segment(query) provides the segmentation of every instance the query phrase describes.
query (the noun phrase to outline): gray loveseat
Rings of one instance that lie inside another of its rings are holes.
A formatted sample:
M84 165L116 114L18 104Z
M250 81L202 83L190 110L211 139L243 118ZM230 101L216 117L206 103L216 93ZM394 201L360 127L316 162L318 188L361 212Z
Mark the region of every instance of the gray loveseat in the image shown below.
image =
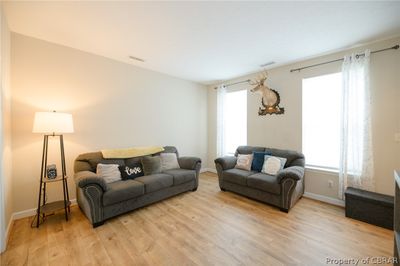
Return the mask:
M167 170L159 174L155 174L147 176L138 177L132 180L123 180L107 184L95 174L97 163L114 163L128 166L135 163L140 162L141 157L137 157L124 159L104 159L101 152L86 153L78 156L74 164L74 176L77 192L77 200L81 209L94 227L101 225L108 219L144 206L187 191L195 191L198 186L199 173L201 166L201 159L194 157L179 157L176 147L167 146L163 152L173 152L177 154L180 169Z
M219 185L222 191L230 191L279 207L281 211L288 212L290 209L304 193L304 171L305 159L303 154L293 151L260 147L244 146L239 146L236 151L235 156L229 156L217 158L215 162L219 180ZM273 156L282 157L288 159L283 169L275 176L268 175L260 172L248 171L235 168L238 154L251 154L254 152L268 152Z

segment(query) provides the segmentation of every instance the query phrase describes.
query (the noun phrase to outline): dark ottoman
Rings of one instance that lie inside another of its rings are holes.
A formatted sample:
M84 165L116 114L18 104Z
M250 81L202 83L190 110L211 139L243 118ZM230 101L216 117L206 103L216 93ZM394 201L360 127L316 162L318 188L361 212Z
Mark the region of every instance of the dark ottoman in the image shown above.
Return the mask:
M345 194L345 204L346 202L345 211L346 217L352 218L358 220L392 230L393 230L394 202L394 197L387 195L367 191L355 188L347 187Z

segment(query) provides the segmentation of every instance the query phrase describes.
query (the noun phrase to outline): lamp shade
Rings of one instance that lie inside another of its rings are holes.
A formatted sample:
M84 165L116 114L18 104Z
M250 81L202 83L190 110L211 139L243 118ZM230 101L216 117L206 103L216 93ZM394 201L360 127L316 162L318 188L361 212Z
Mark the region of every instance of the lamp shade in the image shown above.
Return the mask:
M72 115L67 113L47 112L36 112L35 114L33 128L33 133L55 134L56 133L73 133L74 129L73 128L73 122Z

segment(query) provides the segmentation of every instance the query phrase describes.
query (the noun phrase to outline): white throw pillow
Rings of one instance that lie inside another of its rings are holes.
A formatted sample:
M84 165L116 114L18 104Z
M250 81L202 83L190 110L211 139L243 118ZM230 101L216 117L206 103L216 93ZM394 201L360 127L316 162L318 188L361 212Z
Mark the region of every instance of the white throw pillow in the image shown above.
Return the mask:
M103 180L107 183L110 183L115 182L121 180L121 174L118 167L120 166L117 164L103 164L99 163L98 165L97 163L96 173L100 178L105 179Z
M266 155L264 157L264 163L261 172L267 174L272 175L276 175L279 171L283 169L285 164L287 160L286 158L272 156Z
M180 167L178 162L176 153L162 153L160 154L161 164L161 171L173 169L179 169Z
M245 170L250 171L251 169L252 162L253 158L253 154L238 154L237 159L237 161L235 167L236 168Z

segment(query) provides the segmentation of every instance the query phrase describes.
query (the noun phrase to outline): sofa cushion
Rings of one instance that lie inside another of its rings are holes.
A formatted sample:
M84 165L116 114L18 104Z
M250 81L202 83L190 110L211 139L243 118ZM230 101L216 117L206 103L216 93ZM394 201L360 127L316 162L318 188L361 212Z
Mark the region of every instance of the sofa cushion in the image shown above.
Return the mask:
M124 165L124 160L120 159L104 159L102 156L101 152L96 152L92 153L87 153L82 155L81 157L83 157L85 161L89 163L93 171L95 171L97 166L97 164L101 163L104 164L113 164Z
M182 184L188 182L195 180L196 177L195 172L194 170L180 169L173 169L169 170L166 170L162 172L173 176L173 184L176 185Z
M235 156L237 156L239 154L251 154L255 152L264 152L265 150L265 148L264 147L250 146L239 146L235 152Z
M157 174L161 173L161 161L160 156L152 156L154 157L148 156L146 156L141 158L141 162L144 172L144 173L146 176L150 175Z
M295 151L287 150L276 149L270 148L266 148L266 150L265 151L270 153L273 156L286 158L287 160L284 167L296 166L300 166L304 167L305 162L304 155L301 153Z
M281 190L281 186L280 185L277 181L277 176L273 176L262 173L251 174L247 179L247 186L253 188L265 191L271 193L276 194L280 194Z
M173 177L172 175L160 173L161 174L146 175L141 177L135 178L135 181L143 183L145 187L145 193L155 192L156 191L169 187L173 186L173 181L174 183Z
M88 162L91 166L94 171L96 170L97 166L99 163L104 164L113 164L124 165L124 160L120 159L105 159L101 157L98 157L92 156L94 157L91 157L87 160ZM100 155L101 156L101 152Z
M137 163L141 164L141 158L143 157L135 157L126 159L125 160L124 162L126 166L132 167L137 164L139 164Z
M179 154L177 148L173 146L164 146L164 151L154 154L154 156L160 155L162 153L175 153L179 159Z
M123 159L103 159L99 161L99 163L104 164L117 164L121 166L122 164L122 166L126 164L125 163Z
M125 180L111 183L107 185L108 189L103 196L103 205L106 206L131 199L140 196L144 194L144 184L140 182L133 180Z
M229 182L237 184L246 186L247 184L247 177L253 174L255 174L255 172L234 168L235 169L229 169L224 171L223 174L223 180Z

